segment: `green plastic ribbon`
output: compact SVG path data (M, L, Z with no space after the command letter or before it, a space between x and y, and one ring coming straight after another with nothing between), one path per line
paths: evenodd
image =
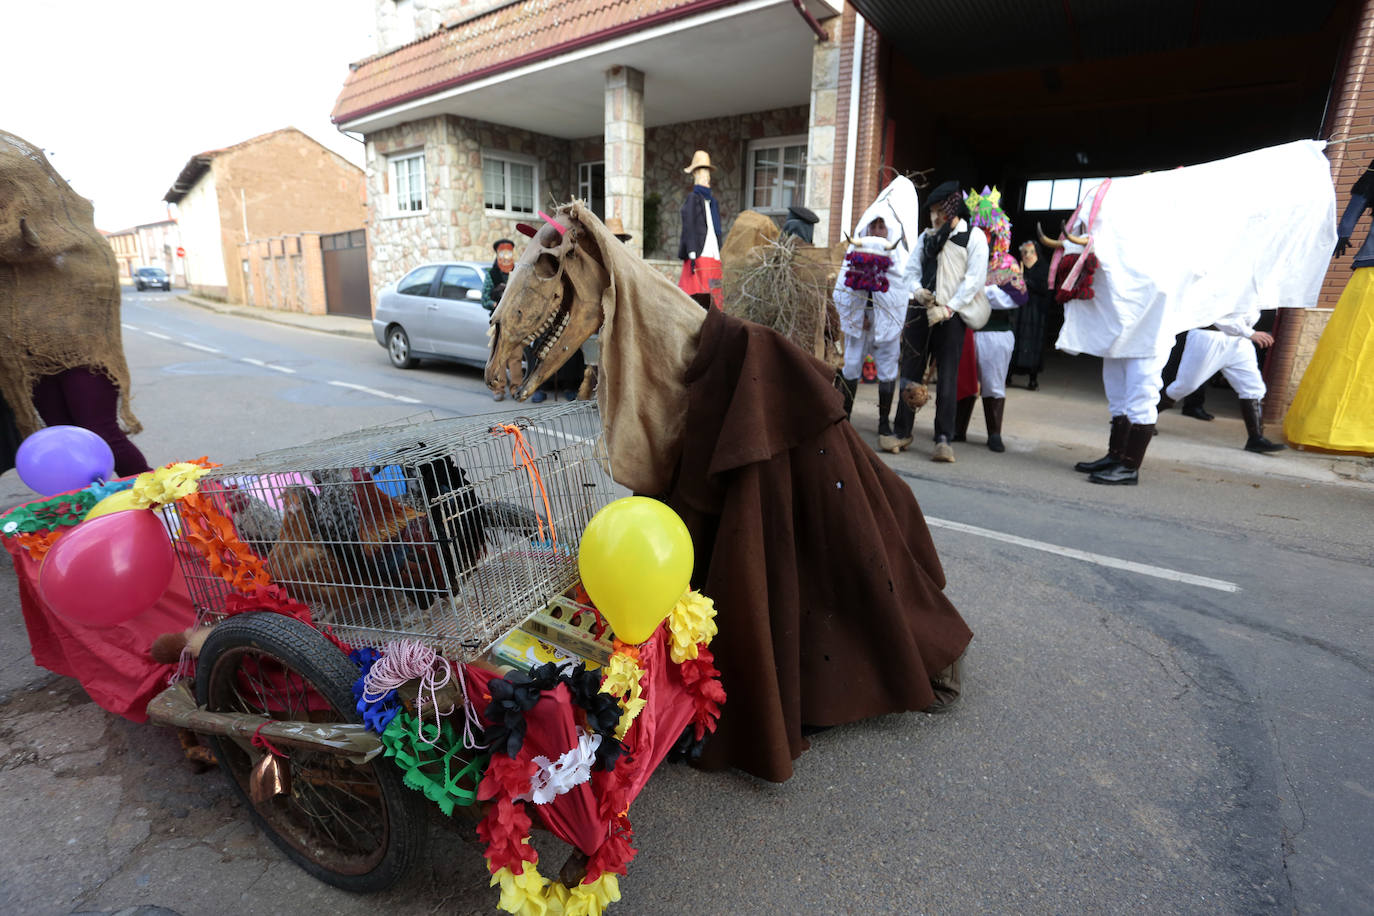
M431 723L422 723L408 713L403 711L396 715L381 736L385 755L392 758L404 772L403 782L413 790L421 791L447 815L452 815L455 805L470 806L477 802L477 788L489 758L485 752L467 761L459 755L465 750L449 720L443 719L438 727Z

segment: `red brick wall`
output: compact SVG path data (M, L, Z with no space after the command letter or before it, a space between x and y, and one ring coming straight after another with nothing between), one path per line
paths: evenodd
M1333 82L1332 93L1323 135L1332 141L1327 151L1336 191L1338 218L1349 201L1351 186L1374 157L1374 0L1362 0ZM1330 313L1326 311L1280 310L1276 350L1265 372L1270 393L1266 405L1266 419L1277 421L1287 411ZM1352 248L1344 258L1333 259L1319 296L1318 309L1334 309L1350 276L1351 260L1371 228L1368 216L1362 218L1352 239Z

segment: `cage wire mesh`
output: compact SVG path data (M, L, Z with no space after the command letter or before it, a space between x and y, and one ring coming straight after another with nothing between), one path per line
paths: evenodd
M472 659L527 616L576 585L578 539L591 516L618 495L602 445L599 413L594 402L575 402L517 415L503 413L369 429L267 454L210 472L201 479L200 495L231 521L239 538L264 562L273 581L311 609L316 625L328 625L342 640L374 646L402 637L416 638L455 658ZM232 589L194 550L177 550L190 595L202 619L221 616ZM179 503L167 521L174 540L184 526Z

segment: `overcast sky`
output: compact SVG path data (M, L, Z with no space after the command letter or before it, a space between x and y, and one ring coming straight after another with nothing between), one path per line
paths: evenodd
M94 200L96 225L107 232L166 218L163 197L188 159L199 152L224 147L285 126L294 126L360 165L362 144L336 131L328 117L351 63L376 51L372 0L50 0L0 1L0 127L44 149L54 166L78 193Z

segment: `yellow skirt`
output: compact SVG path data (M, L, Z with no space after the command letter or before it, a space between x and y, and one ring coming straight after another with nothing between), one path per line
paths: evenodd
M1374 454L1374 267L1357 269L1346 287L1321 337L1285 419L1284 434L1292 444L1334 451Z

